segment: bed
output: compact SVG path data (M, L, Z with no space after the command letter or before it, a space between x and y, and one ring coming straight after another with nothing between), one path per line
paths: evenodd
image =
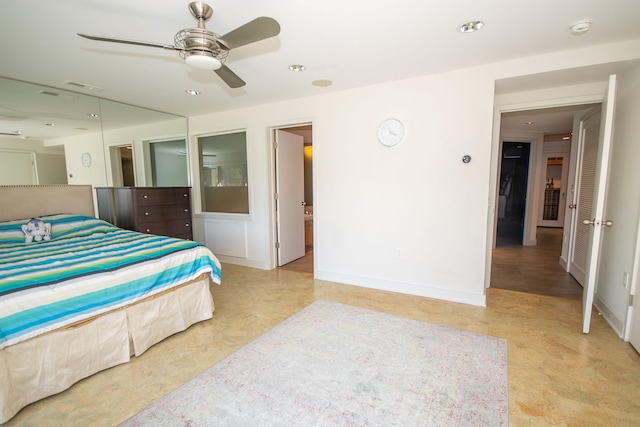
M210 250L197 242L138 233L121 229L94 217L93 191L91 186L61 186L0 186L0 423L6 422L28 404L63 391L81 379L100 371L129 361L132 356L138 356L155 344L195 323L211 318L214 308L210 287L211 283L221 284L221 265ZM33 217L48 230L28 243L22 227Z

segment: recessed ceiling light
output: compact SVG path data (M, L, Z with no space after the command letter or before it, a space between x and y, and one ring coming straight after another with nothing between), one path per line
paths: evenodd
M303 65L299 64L293 64L289 66L289 68L290 70L296 72L304 71L307 68Z
M585 33L590 30L591 22L589 21L582 21L574 24L570 26L570 30L573 35L581 35Z
M196 96L200 94L202 92L200 92L196 90L186 90L186 93L192 95Z
M96 118L100 116L96 113L87 113L87 116L94 118Z
M322 80L314 80L311 84L317 87L326 87L332 85L332 81L328 80L320 79Z
M484 26L484 22L482 21L477 20L475 21L470 21L461 25L458 30L463 33L470 33L476 31L480 29Z

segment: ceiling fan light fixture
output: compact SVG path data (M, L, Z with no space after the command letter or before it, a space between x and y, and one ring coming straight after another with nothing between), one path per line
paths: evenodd
M203 70L216 70L221 68L222 62L213 56L209 56L204 54L193 53L185 57L186 63L190 66L196 69Z

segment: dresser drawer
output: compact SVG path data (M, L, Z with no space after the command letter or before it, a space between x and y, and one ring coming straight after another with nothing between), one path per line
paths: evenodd
M142 206L163 205L188 203L190 199L189 188L156 188L150 187L148 188L136 188L134 197L137 205Z
M171 205L138 206L136 209L136 219L138 223L142 223L157 222L180 219L191 219L190 205L186 204L174 204Z
M169 236L189 236L189 239L192 239L191 222L190 218L183 220L175 220L160 222L138 224L137 231L144 233Z

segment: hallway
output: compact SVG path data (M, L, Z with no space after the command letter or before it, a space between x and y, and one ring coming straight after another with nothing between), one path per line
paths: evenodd
M531 246L516 245L496 247L493 252L491 279L490 286L502 289L575 299L582 299L582 287L570 274L563 270L559 263L562 245L562 229L539 227L537 231L537 246Z

